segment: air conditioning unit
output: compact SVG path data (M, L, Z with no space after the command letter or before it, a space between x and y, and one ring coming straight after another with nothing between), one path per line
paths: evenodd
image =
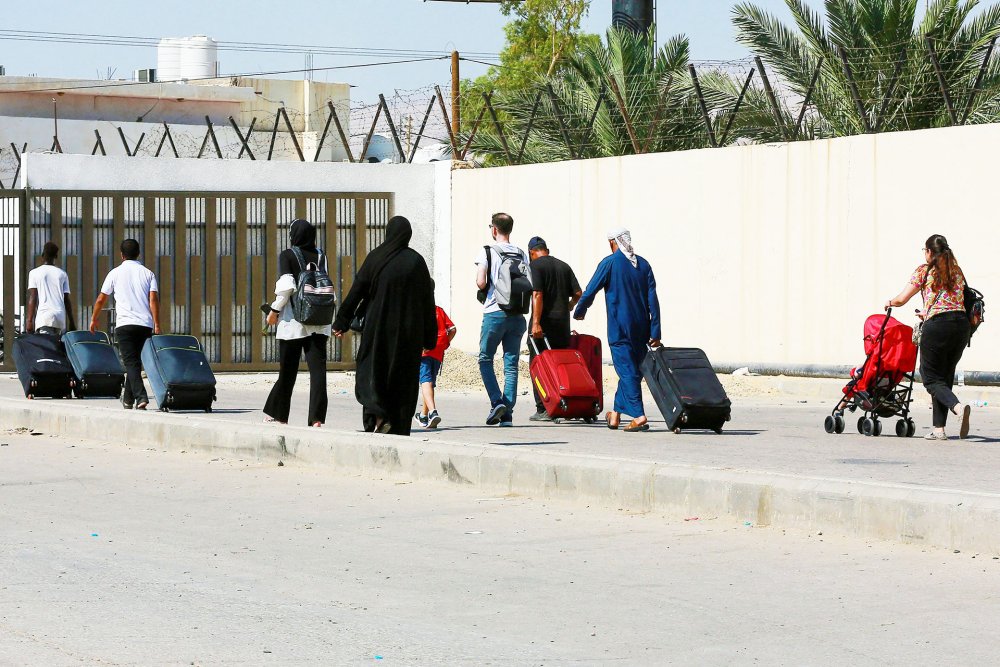
M149 83L156 82L156 69L149 68L151 69L139 69L134 71L134 81L144 83Z

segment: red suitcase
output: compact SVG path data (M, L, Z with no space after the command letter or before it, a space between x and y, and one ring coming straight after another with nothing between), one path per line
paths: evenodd
M573 332L570 338L569 348L580 352L598 389L601 407L599 413L603 411L603 398L604 388L602 367L603 363L602 344L600 339L594 336Z
M598 389L581 353L573 349L559 350L546 349L539 351L536 340L530 337L528 343L535 346L536 355L530 365L530 377L549 416L555 419L585 419L588 423L595 420L602 410L602 392Z

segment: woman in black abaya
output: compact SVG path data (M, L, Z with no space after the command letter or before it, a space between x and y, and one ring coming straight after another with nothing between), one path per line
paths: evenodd
M360 307L364 314L364 325L356 361L356 398L363 407L363 423L365 431L408 435L418 396L420 358L424 349L432 349L437 343L436 315L431 277L424 258L408 246L413 231L407 218L396 216L388 222L385 241L368 255L338 313L333 326L334 334L340 337L345 333Z

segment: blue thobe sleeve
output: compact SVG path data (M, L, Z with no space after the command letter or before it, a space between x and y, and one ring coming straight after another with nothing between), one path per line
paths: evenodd
M585 316L587 311L592 305L598 293L607 287L609 281L611 262L609 257L604 260L600 263L576 307L574 313L574 317L581 317Z
M650 325L650 337L657 340L661 339L662 334L661 329L660 308L656 291L656 281L652 270L650 266L647 276L648 289L647 300L649 309Z

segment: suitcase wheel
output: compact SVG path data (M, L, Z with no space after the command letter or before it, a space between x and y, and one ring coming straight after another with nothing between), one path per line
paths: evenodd
M682 414L680 418L680 422L686 424L688 421L688 416L685 412L684 414Z
M675 427L673 430L674 433L679 435L681 432L681 428L679 427Z
M29 384L30 387L35 388L39 385L38 384L36 380L31 380Z
M213 408L210 406L205 408L205 412L207 413L211 413L213 412Z
M559 406L560 409L565 412L568 411L568 405L565 400L566 399L564 399L560 401Z
M71 380L70 382L70 386L71 388L76 386L76 382L75 380Z
M596 419L595 417L585 417L583 421L587 424L591 424L595 423Z
M25 395L28 400L32 400L34 399L34 395L29 393L29 394Z
M169 408L164 406L159 408L159 411L162 412L166 413L169 412Z
M713 429L713 431L717 434L722 434L723 430L721 426Z

